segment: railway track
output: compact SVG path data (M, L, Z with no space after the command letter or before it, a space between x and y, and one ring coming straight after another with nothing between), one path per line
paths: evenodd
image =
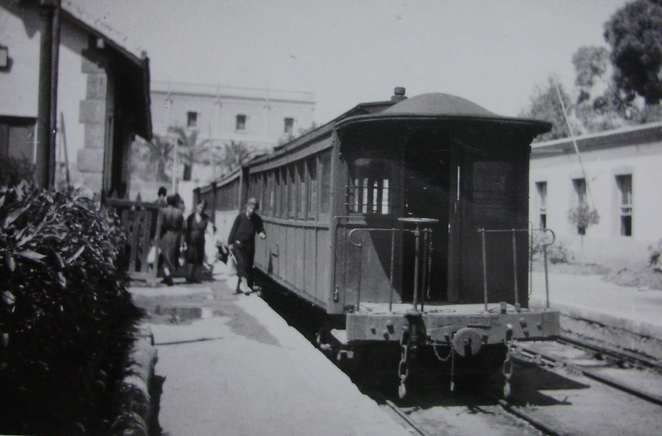
M522 345L514 358L521 363L527 363L532 362L547 366L557 367L562 365L585 376L657 405L662 405L662 377L662 364L645 357L633 353L617 351L568 337L561 337L556 342L560 347L553 346L551 342L541 347ZM579 353L572 353L575 349ZM651 390L651 385L656 386Z
M397 378L383 380L376 386L368 383L360 376L350 375L360 390L372 398L414 434L424 436L459 436L481 434L512 436L568 435L657 434L662 424L662 400L655 392L662 392L662 370L657 362L628 353L619 353L563 337L559 342L547 342L519 343L514 358L516 365L512 381L512 397L507 401L502 398L503 378L499 375L491 378L488 384L477 385L459 381L454 392L450 392L449 378L433 378L428 375L413 376L407 398L402 400L397 397ZM285 305L274 293L266 299L289 323L315 344L314 309L305 304L292 304L291 298ZM326 355L335 362L335 355ZM608 422L610 417L615 417L614 422Z
M383 391L371 394L376 400L386 405L411 428L413 434L429 436L472 434L465 429L453 427L453 416L458 414L457 409L466 408L477 420L496 422L488 425L493 431L489 434L556 435L596 434L594 428L586 428L581 416L588 401L576 396L574 400L567 400L570 395L556 404L546 404L541 401L534 401L519 389L525 385L535 385L541 374L545 373L567 377L565 381L557 378L557 387L543 383L534 390L544 391L559 388L565 391L564 385L577 384L574 388L582 392L581 396L588 398L604 397L612 400L601 405L599 416L623 416L623 410L632 409L639 412L630 417L630 421L644 421L650 418L649 410L661 411L662 399L656 394L662 385L662 365L652 360L630 353L621 353L569 338L561 338L558 342L541 344L546 351L536 350L536 343L532 348L525 343L520 346L514 360L518 365L513 382L515 394L507 401L501 397L499 377L493 380L493 385L473 390L466 390L458 397L456 393L442 392L438 396L461 398L460 403L450 407L447 401L439 400L436 405L430 406L430 399L423 395L403 404ZM656 434L650 433L658 422L651 427L626 425L600 429L600 434ZM510 414L509 424L503 425L503 414ZM584 377L598 385L583 384ZM434 413L435 417L431 418L434 409L442 410ZM639 382L634 381L636 377L642 377ZM579 410L567 407L576 405ZM434 419L439 419L435 424L430 422ZM605 427L611 427L606 419Z

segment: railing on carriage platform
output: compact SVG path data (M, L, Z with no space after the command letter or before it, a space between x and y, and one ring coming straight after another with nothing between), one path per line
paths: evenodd
M515 306L519 312L518 269L517 271L518 260L518 256L516 244L516 233L527 232L529 235L529 278L531 278L531 274L533 246L533 232L541 232L546 235L548 232L551 236L551 241L546 241L541 243L544 255L544 268L546 299L546 308L550 309L549 294L549 287L547 257L547 247L553 244L556 238L555 233L549 228L534 229L530 227L526 229L490 229L480 228L476 230L481 234L483 277L484 299L484 310L488 312L488 304L489 298L488 283L486 247L486 234L508 233L512 233L513 274L513 282L514 302ZM531 282L528 287L532 287Z
M394 264L395 234L407 232L413 233L416 239L415 246L413 297L413 312L423 311L425 303L423 288L429 285L431 271L425 269L424 265L429 264L431 254L428 243L431 238L432 228L422 226L438 223L438 220L425 218L399 218L400 222L415 224L416 229L380 228L354 228L348 233L347 240L352 246L363 249L362 243L353 240L352 235L361 232L387 232L391 233L390 271L389 269L390 291L389 311L392 311L393 297L395 289L393 281ZM489 299L486 250L486 234L497 233L512 233L513 263L513 279L514 304L519 309L518 270L517 271L518 257L516 245L516 233L525 232L529 233L529 268L532 268L533 232L541 232L545 235L549 234L551 239L540 243L544 256L544 268L546 299L546 308L550 309L547 258L547 248L555 242L556 237L554 232L550 229L535 229L531 228L523 229L490 229L480 228L477 229L481 236L483 271L484 301L485 310L487 313ZM356 310L358 310L361 302L361 262L362 256L359 256L359 271L357 293ZM422 274L419 274L419 266L422 262ZM345 258L346 264L348 256L346 251ZM347 287L345 275L345 288Z
M352 236L359 232L391 232L390 267L389 274L390 288L389 311L392 311L394 292L395 292L394 281L394 264L395 234L408 232L413 234L415 238L414 282L413 287L413 312L423 311L425 303L425 294L421 291L426 285L429 286L430 274L430 270L422 266L422 276L419 281L419 264L429 264L429 259L431 255L429 247L429 242L431 238L432 228L422 226L439 223L438 219L424 218L406 217L397 219L402 223L415 225L415 229L385 228L354 228L348 233L347 240L353 246L362 250L363 246L360 242L353 241ZM358 280L356 310L359 311L361 300L361 268L362 256L359 256L359 273ZM347 269L347 253L345 253L345 272ZM347 278L345 274L345 288L347 288L346 279ZM421 251L421 241L423 246Z
M118 199L106 199L106 206L115 211L120 218L122 226L127 237L127 243L124 256L125 266L133 279L155 279L157 274L156 259L152 265L147 261L151 247L158 247L160 230L159 232L158 212L161 206L157 204L151 203Z

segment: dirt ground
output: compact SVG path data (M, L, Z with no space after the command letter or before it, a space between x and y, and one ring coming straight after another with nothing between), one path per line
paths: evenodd
M618 269L601 265L576 263L566 263L548 264L548 271L551 273L574 274L579 275L601 275L604 281L622 286L628 286L643 289L662 290L662 269L658 267L651 267L644 265L633 267L626 267ZM534 271L543 271L544 267L542 262L534 262Z

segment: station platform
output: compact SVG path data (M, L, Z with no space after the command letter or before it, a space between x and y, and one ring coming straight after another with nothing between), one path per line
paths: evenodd
M221 275L216 281L198 285L176 284L172 287L131 288L134 300L153 315L146 326L151 329L158 355L155 374L165 378L162 389L158 419L163 435L174 436L260 435L323 436L332 435L365 436L369 435L402 436L410 434L385 406L381 406L358 390L352 381L298 332L284 321L257 295L233 294L233 278Z
M550 273L548 277L549 289L549 308L559 310L562 316L561 325L563 333L595 340L606 345L642 354L656 360L662 360L662 291L652 289L621 286L604 281L600 275L581 275ZM530 297L530 307L543 308L547 305L545 277L543 272L534 272L532 276L532 291Z

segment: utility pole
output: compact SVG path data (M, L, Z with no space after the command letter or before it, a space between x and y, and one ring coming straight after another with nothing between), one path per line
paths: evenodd
M170 80L168 80L168 91L166 99L167 110L166 111L166 136L169 143L171 139L170 132L171 112L173 101L172 95L170 91ZM177 191L177 185L176 174L178 161L177 152L177 144L176 139L173 144L173 154L172 183L172 187L171 191L173 196Z

